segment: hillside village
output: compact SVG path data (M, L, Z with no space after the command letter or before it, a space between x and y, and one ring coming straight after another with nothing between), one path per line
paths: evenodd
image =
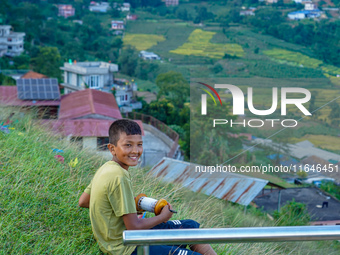
M310 217L308 225L340 225L340 101L337 97L340 87L340 59L334 42L340 35L339 10L340 2L334 1L268 0L264 1L242 1L231 8L227 1L199 2L195 1L163 0L153 2L141 1L145 6L138 5L139 1L70 1L37 1L44 9L39 17L34 16L35 5L25 2L16 8L28 8L28 14L15 21L7 14L20 12L14 8L0 12L0 107L4 109L18 109L22 113L35 112L34 122L66 138L69 143L109 160L111 155L107 150L108 138L107 129L113 121L128 117L138 123L143 132L144 150L139 167L145 167L150 175L162 181L200 193L266 213L270 218L284 206L292 201L304 204ZM194 171L204 167L204 161L195 161L192 156L196 145L192 141L201 137L193 135L190 118L197 104L189 100L193 92L191 78L213 78L225 80L244 89L252 85L261 92L257 98L258 106L270 108L270 103L266 99L268 86L286 87L290 86L305 87L311 91L313 99L306 106L314 116L301 121L301 126L280 136L270 137L280 128L268 129L229 129L224 144L208 151L200 147L202 155L208 155L212 151L223 151L220 164L228 161L237 168L236 172L220 173L211 178L208 173ZM13 125L21 115L16 112L7 116L0 115L0 135L4 136L14 132ZM260 166L264 165L287 167L290 171L269 173L247 171L241 172L241 166ZM328 35L333 28L334 36L326 37L329 47L320 42L321 31ZM221 92L222 101L231 105L232 99L229 92ZM245 113L236 120L249 120L253 116L247 108ZM211 128L198 121L202 134L207 134ZM33 26L35 18L42 30L38 33ZM289 118L299 119L298 112L291 111ZM20 19L27 19L27 25L19 25Z

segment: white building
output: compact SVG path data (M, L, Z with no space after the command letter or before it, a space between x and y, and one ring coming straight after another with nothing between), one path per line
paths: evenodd
M179 0L162 0L168 8L168 6L178 6L179 4Z
M109 3L107 2L103 2L99 3L95 2L91 2L90 7L89 5L89 10L92 12L97 12L106 13L110 8Z
M60 84L65 87L64 93L67 94L75 91L82 90L88 88L107 91L110 90L113 84L114 77L114 73L118 71L118 65L109 63L101 62L79 62L75 63L64 63L64 67L59 68L64 71L64 83Z
M142 51L141 50L139 55L142 59L147 60L160 60L161 58L156 54L152 52Z
M321 15L321 10L320 12L317 8L316 10L311 10L313 11L307 10L303 10L295 12L288 13L288 18L291 20L299 20L308 18L312 19L313 18L319 18Z
M244 10L240 11L240 15L243 16L255 16L255 10L253 9L247 9L249 10Z
M24 50L24 46L23 48L24 43L24 39L25 33L19 32L14 32L10 31L12 26L8 25L0 25L0 58L4 55L12 57L15 56L19 56Z
M129 4L131 3L123 3L121 7L120 8L119 7L120 11L125 12L130 12L131 5Z
M132 112L132 110L137 109L141 109L142 107L142 103L137 101L135 96L137 92L137 84L133 82L131 82L125 79L114 79L113 90L114 88L116 101L120 108L121 112Z
M124 22L125 21L121 21L113 20L111 22L111 28L114 30L123 30L125 29Z
M314 3L310 1L311 2L306 2L304 3L305 5L304 9L307 10L316 10L317 9L317 5Z

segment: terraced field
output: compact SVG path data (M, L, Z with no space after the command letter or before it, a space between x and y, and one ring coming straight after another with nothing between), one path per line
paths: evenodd
M317 69L321 69L325 76L330 79L333 84L340 87L340 78L336 76L340 75L340 68L335 66L326 64L320 60L310 57L301 53L287 50L283 49L275 48L276 49L267 50L263 51L264 54L278 61L282 64L296 65L301 67Z
M147 34L130 34L126 33L123 39L124 45L130 45L134 47L139 51L148 49L155 45L156 45L160 42L165 41L165 37L161 35Z
M284 49L275 48L275 49L263 51L264 54L268 56L273 58L287 61L293 64L302 65L304 66L302 67L317 68L324 63L320 60L313 58L311 58L305 55L298 52L289 51Z
M184 55L188 55L208 57L210 58L219 59L223 58L225 54L238 57L244 57L244 51L241 45L235 43L221 44L211 43L210 41L217 32L204 31L200 29L195 29L190 35L186 43L174 50L169 51L172 53Z

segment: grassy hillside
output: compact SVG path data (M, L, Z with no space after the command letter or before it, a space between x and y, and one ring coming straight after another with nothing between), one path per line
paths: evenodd
M9 135L0 131L0 254L100 254L99 249L93 237L87 209L77 207L78 199L98 167L103 163L103 159L92 152L78 149L76 145L70 144L60 137L47 132L27 114L23 118L16 110L0 108L0 120L4 120L11 112L15 111ZM245 215L242 207L235 205L210 197L193 193L184 189L178 190L176 186L163 184L147 175L147 169L131 169L135 194L142 192L146 193L149 197L162 198L174 191L167 199L179 213L173 219L192 218L202 223L202 227L208 227L212 228L225 227L270 226L275 224L260 212L249 207ZM336 241L323 242L262 243L214 245L219 254L339 254L339 246ZM53 157L57 154L51 150L55 148L64 150L61 154L65 159L65 163L59 162ZM68 163L76 158L80 161L75 167L71 167Z

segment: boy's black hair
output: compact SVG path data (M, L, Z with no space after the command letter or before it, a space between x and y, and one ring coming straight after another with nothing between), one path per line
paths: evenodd
M134 121L127 119L119 119L121 120L117 120L112 123L109 129L109 143L110 143L116 146L122 132L126 133L126 135L141 135L142 133L140 126Z

